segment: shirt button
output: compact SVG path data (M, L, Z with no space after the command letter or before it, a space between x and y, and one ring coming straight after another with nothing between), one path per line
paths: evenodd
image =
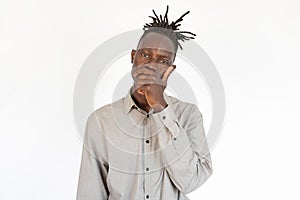
M163 116L162 119L164 120L166 117L167 116Z
M146 195L146 199L149 199L149 195Z
M147 139L145 142L148 143L150 143L150 140Z
M147 166L146 171L149 171L149 168Z
M173 140L176 140L176 137L174 137Z

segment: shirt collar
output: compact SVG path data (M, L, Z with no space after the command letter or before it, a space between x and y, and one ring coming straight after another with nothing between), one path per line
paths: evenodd
M133 106L138 107L133 100L130 93L131 89L132 88L130 88L125 97L124 102L124 110L125 114L128 114L131 109ZM168 105L171 104L171 100L169 96L164 92L163 91L163 95L165 100Z

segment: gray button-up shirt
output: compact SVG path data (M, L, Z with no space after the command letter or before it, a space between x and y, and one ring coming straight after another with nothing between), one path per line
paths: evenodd
M186 194L192 192L205 182L212 173L212 168L210 155L207 144L203 123L202 114L194 104L183 102L174 97L163 94L168 105L163 111L156 113L150 112L148 113L137 107L132 99L129 91L126 97L98 109L89 116L86 125L79 178L77 192L77 200L187 200Z

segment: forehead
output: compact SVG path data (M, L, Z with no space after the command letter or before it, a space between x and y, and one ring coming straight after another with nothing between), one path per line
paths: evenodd
M155 49L172 53L176 53L175 51L174 44L171 39L164 35L159 33L154 32L150 32L145 35L144 36L140 41L138 48L139 49Z

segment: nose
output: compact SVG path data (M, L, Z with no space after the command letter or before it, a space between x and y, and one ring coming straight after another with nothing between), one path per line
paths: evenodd
M148 60L149 61L144 64L147 68L151 70L156 71L159 69L164 67L164 65L160 63L160 59L161 60L158 56L158 58L152 57L152 58Z
M157 68L156 64L148 64L144 66L150 70L154 71L154 73L157 69Z

